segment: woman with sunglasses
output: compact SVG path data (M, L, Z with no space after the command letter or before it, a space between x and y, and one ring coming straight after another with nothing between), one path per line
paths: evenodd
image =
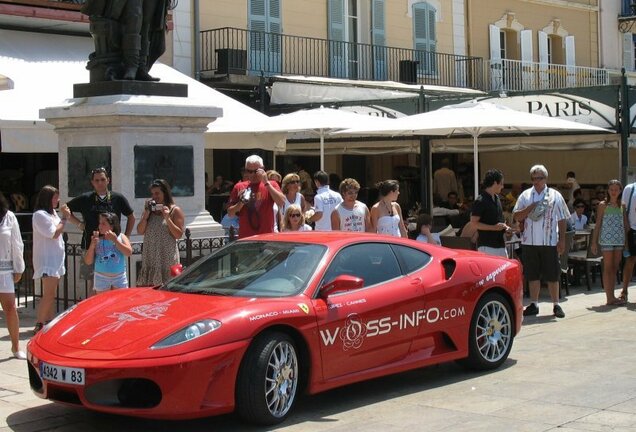
M184 231L185 217L181 208L175 205L169 183L163 179L155 179L150 186L151 198L147 200L141 220L137 228L138 233L144 236L142 256L142 265L141 270L137 277L137 286L154 286L162 284L171 278L170 267L180 262L177 240L183 236Z
M623 305L627 300L627 289L623 290L620 297L616 297L614 292L617 271L622 259L623 250L625 246L625 228L627 224L627 216L622 205L621 199L622 185L619 180L610 180L608 184L607 195L604 201L599 203L595 227L593 231L590 247L592 253L596 255L600 246L603 258L603 285L606 295L606 304L610 306Z
M305 223L305 219L303 214L299 206L295 204L291 204L285 212L283 222L283 231L312 231L312 227Z
M307 204L304 197L300 191L301 189L301 180L299 175L295 173L290 173L283 178L281 188L282 192L285 196L285 200L281 209L281 214L285 214L290 205L296 205L304 211L306 210Z

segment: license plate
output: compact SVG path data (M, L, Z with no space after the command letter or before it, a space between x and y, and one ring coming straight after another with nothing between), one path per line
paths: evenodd
M45 380L59 382L63 383L83 386L85 383L85 372L83 368L73 368L53 365L41 361L40 366L40 372L41 378Z

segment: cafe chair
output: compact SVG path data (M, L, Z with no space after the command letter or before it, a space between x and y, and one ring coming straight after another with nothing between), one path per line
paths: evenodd
M569 256L573 241L574 237L575 231L567 231L565 238L565 251L559 257L560 261L561 273L560 281L559 298L561 298L561 290L565 288L566 295L569 296L570 295L569 288L569 280L568 282L569 274Z
M593 229L585 251L584 250L569 252L568 261L572 266L583 265L585 270L586 283L588 291L591 291L592 278L595 277L595 270L599 269L601 276L600 275L601 284L602 286L602 273L603 257L599 247L596 254L592 253L591 249L593 234Z

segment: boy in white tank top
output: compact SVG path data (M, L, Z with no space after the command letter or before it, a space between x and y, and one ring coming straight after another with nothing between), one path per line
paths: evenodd
M363 232L367 232L371 231L370 214L366 205L356 199L360 188L359 184L355 179L347 178L340 183L339 189L344 201L337 205L331 215L331 220L332 230Z

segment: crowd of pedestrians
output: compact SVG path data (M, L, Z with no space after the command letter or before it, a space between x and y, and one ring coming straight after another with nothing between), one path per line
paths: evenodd
M628 299L628 287L636 260L636 184L629 184L624 189L618 180L610 180L603 192L594 194L589 206L581 197L581 191L573 172L567 173L568 198L564 198L556 188L548 186L548 169L542 165L533 165L529 172L530 186L523 188L516 184L504 195L504 173L496 169L487 170L482 181L481 192L470 206L460 205L454 174L445 161L434 177L436 196L444 193L447 199L437 207L469 216L462 233L472 238L480 252L507 258L506 240L516 236L520 245L524 276L529 288L530 303L523 311L524 317L539 314L539 294L542 282L547 283L554 317L563 318L565 314L559 303L560 257L565 251L565 233L570 229L584 229L590 223L596 223L591 239L591 252L603 254L603 280L608 306L623 305ZM358 198L361 186L355 178L336 179L321 169L311 176L298 164L296 170L283 176L275 170L266 171L261 157L253 154L246 159L241 181L233 185L218 175L209 189L230 194L221 225L234 228L240 238L271 232L318 231L353 231L412 238L416 241L441 245L440 235L434 231L434 217L440 213L414 215L415 229L409 233L399 202L400 182L390 179L377 183L378 199L370 208ZM82 233L81 245L83 257L80 277L88 281L92 295L129 286L127 263L133 249L129 238L137 221L126 196L109 190L110 178L105 167L91 171L91 190L59 206L59 191L52 186L44 186L38 194L33 215L33 278L42 280L42 297L38 305L35 334L53 318L55 299L60 279L66 273L63 235L67 222L76 225ZM181 260L177 243L185 232L185 216L183 210L175 203L170 186L165 179L156 179L151 183L140 220L136 225L136 232L143 237L141 268L137 275L136 286L152 286L162 284L171 277L170 268ZM6 199L0 192L0 297L11 340L13 355L20 360L25 357L18 340L19 323L15 305L15 286L25 270L24 247L16 217L10 210ZM619 296L615 296L616 274L624 259L623 288ZM122 231L122 216L127 219ZM512 218L505 219L507 210Z

